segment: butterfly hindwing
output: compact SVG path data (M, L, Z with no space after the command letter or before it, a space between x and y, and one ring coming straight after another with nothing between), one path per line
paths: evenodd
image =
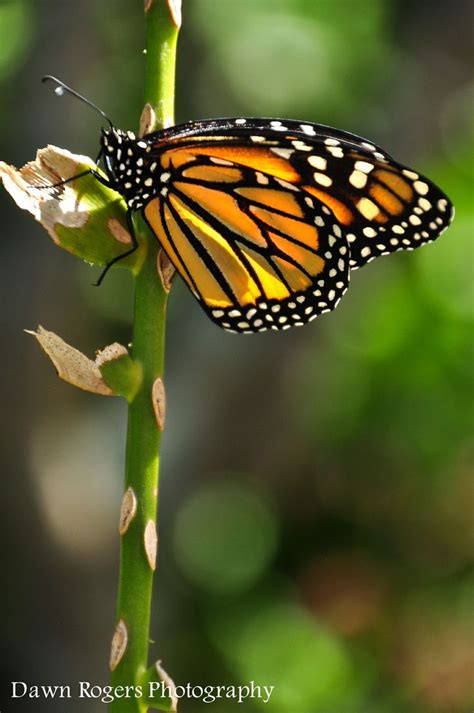
M344 231L328 207L287 180L217 156L183 151L164 159L168 176L159 196L146 205L144 211L146 219L173 263L213 321L228 330L243 332L286 329L294 325L301 325L334 308L347 288L349 276L349 251ZM285 169L283 162L272 163L272 171L282 175Z

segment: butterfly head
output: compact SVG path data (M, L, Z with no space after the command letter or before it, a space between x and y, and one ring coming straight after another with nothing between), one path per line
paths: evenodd
M151 195L151 169L154 165L149 156L150 146L146 141L138 139L133 132L112 127L108 129L102 129L100 143L106 171L110 182L110 186L124 197L130 208L138 210Z

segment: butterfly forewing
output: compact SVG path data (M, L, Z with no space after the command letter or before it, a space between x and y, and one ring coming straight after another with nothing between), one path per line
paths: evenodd
M197 122L168 130L166 141L176 145L176 159L185 146L193 157L209 155L238 162L267 174L282 178L296 185L328 206L345 230L351 247L351 266L354 270L378 256L404 249L410 250L436 239L450 223L454 211L446 195L429 180L416 172L397 163L379 147L358 136L324 126L287 120L230 119Z

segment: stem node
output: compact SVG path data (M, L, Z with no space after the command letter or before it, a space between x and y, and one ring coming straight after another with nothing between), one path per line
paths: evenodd
M155 524L153 520L149 520L145 528L144 535L144 543L145 551L148 563L153 572L156 568L156 558L157 554L158 538Z
M116 626L111 645L110 664L110 670L114 671L121 661L126 651L128 642L128 633L126 625L123 619L120 619Z
M121 511L120 515L119 532L122 536L126 533L130 525L137 513L137 500L134 492L132 488L128 487L123 497Z

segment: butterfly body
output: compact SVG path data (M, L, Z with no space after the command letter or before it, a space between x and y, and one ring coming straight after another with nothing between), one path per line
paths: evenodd
M378 256L404 249L409 250L436 239L451 221L453 211L449 200L432 182L396 162L380 148L358 136L320 125L288 120L238 118L196 121L155 132L138 139L131 133L112 128L102 132L101 144L110 186L123 195L131 212L140 210L165 252L212 320L227 330L247 333L301 325L334 308L347 289L351 270L362 266Z

